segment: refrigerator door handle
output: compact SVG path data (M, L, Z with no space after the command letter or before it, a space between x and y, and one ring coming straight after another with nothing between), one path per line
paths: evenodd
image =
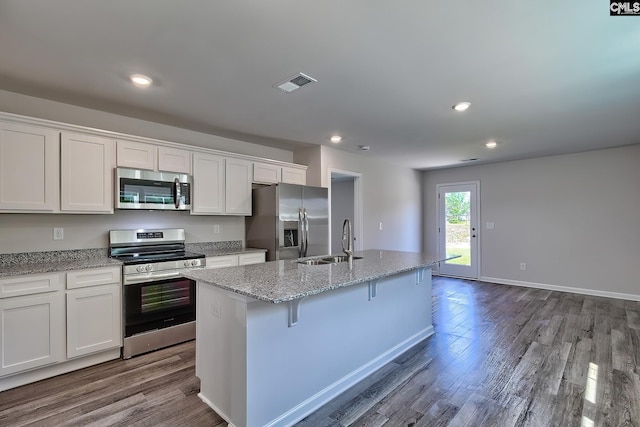
M302 258L304 253L304 226L302 210L300 207L299 211L298 232L299 232L298 237L298 254L299 258Z
M304 255L306 258L309 242L309 223L308 216L306 210L307 209L303 209L303 217L305 230L304 237L305 242L304 243Z

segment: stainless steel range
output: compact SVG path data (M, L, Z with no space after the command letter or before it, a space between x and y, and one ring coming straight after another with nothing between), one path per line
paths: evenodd
M180 276L181 271L206 267L205 255L185 251L185 229L139 229L135 230L110 230L110 256L123 262L123 300L124 334L123 357L127 358L195 338L195 320L196 306L195 281Z

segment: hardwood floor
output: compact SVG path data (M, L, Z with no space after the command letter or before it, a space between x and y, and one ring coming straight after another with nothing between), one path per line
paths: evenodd
M434 335L302 420L297 426L475 426L640 426L640 303L556 292L435 277L434 282ZM226 426L225 422L197 398L198 382L194 375L194 346L191 342L124 361L118 360L0 393L0 426Z

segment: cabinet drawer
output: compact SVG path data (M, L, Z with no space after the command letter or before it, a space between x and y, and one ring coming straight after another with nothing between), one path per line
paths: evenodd
M48 274L31 275L8 277L10 278L0 279L0 298L5 298L17 296L28 295L57 291L62 289L61 273L52 273Z
M260 263L264 263L265 261L265 253L251 253L247 254L241 254L238 256L239 260L239 265L246 265Z
M108 267L106 268L101 268L91 269L72 271L67 273L67 289L71 289L103 285L108 284L121 284L121 267Z
M206 257L206 268L209 269L220 268L234 266L238 265L238 255L230 255L228 256L224 256Z

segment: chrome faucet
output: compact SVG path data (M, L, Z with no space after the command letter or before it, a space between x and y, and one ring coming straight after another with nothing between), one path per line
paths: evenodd
M343 252L348 256L349 267L352 268L353 256L353 234L352 227L350 219L345 219L343 224L342 247ZM345 238L347 241L347 247L345 250Z

